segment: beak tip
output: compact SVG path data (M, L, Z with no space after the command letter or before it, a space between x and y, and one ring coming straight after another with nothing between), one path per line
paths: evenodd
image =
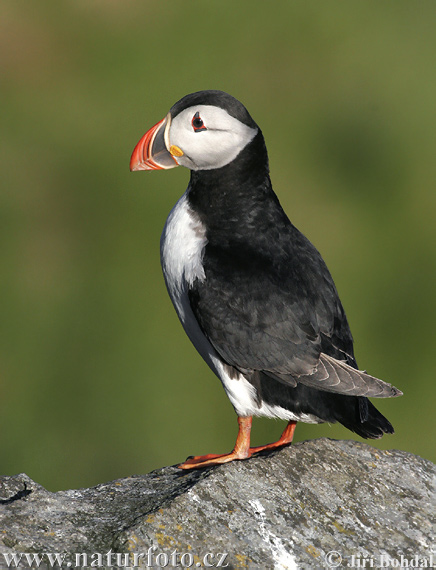
M142 166L144 162L143 157L144 147L142 143L142 138L141 140L136 146L131 156L129 165L130 171L136 171L141 170L141 166Z

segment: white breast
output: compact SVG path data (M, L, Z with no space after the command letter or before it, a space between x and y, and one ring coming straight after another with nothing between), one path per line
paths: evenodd
M186 314L185 298L188 286L192 284L196 278L204 281L205 277L202 260L204 249L207 242L205 227L192 211L189 205L186 192L176 204L168 216L161 238L161 262L165 280L171 299L183 324Z
M184 328L186 333L197 350L214 372L219 376L218 372L211 357L217 354L201 330L191 308L188 296L188 289L195 279L204 280L205 276L202 260L204 251L207 241L205 227L191 209L185 192L175 205L168 217L161 238L161 261L164 277L169 294L179 318Z

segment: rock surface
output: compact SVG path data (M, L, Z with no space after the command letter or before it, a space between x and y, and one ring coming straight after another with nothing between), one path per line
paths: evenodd
M0 568L14 567L21 553L37 553L40 559L21 556L21 567L46 568L56 567L54 554L64 555L62 568L170 567L211 567L277 569L353 567L357 568L398 567L436 567L435 513L436 509L436 466L414 455L400 451L379 451L361 442L321 439L302 443L245 461L199 471L183 472L174 467L167 467L143 476L135 476L85 489L51 493L24 475L0 478Z

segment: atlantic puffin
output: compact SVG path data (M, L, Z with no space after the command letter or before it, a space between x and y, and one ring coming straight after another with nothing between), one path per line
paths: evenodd
M181 469L201 468L249 458L255 453L291 444L297 421L309 423L338 422L362 437L376 439L394 431L391 424L368 399L394 397L402 394L397 388L358 369L353 350L353 340L347 319L330 272L317 249L289 220L272 188L267 152L262 132L241 102L225 92L210 90L189 94L173 105L167 115L141 138L131 155L131 171L169 169L181 165L191 170L189 185L168 216L161 238L161 262L168 293L186 333L199 353L220 380L238 416L239 429L235 446L230 453L190 457L180 465ZM250 434L253 415L288 420L279 441L258 447L250 447Z

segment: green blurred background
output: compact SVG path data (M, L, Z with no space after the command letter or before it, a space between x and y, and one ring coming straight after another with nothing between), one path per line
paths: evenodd
M273 2L154 2L134 0L54 0L42 2L3 0L0 5L1 202L0 381L0 473L24 472L51 490L85 486L179 462L188 455L231 450L236 436L236 417L223 389L190 344L167 297L159 262L159 237L168 212L187 186L189 172L182 168L165 172L129 173L130 152L144 132L164 116L175 101L190 92L210 88L226 90L242 101L262 128L269 148L273 185L291 219L321 251L335 279L353 331L359 366L403 389L403 398L375 402L394 424L397 433L374 443L378 448L400 448L436 461L434 406L435 391L436 161L436 3L432 1L336 0ZM295 441L316 437L353 438L343 427L298 425ZM279 436L283 422L255 420L253 442L260 445Z

